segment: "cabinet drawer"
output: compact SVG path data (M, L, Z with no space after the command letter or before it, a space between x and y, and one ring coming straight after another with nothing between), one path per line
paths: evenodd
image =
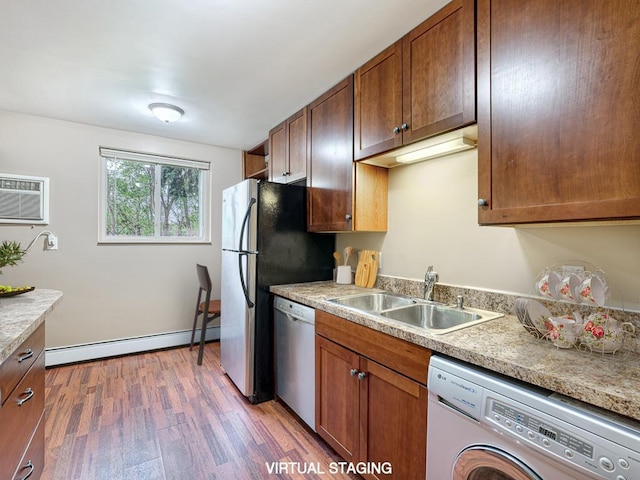
M44 350L45 340L45 328L43 323L17 348L15 352L4 361L0 366L0 402L3 405L15 387L28 370L34 363L40 354Z
M44 469L45 452L44 447L45 423L44 412L41 416L38 426L24 455L18 466L13 478L13 480L21 480L27 478L30 480L38 480L41 476Z
M341 345L392 369L426 386L428 368L431 351L427 349L411 343L316 309L316 318L315 322L316 333L325 337Z
M30 369L0 409L0 424L2 428L0 432L0 474L0 480L10 479L23 454L44 411L44 380L45 372L44 365L45 361L44 354L40 354Z

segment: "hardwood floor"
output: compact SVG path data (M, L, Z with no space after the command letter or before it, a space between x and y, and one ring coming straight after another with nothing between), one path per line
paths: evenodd
M331 463L340 459L310 431L304 428L282 404L273 401L251 406L224 374L219 364L219 342L206 344L203 366L196 366L197 349L180 348L47 369L46 377L46 464L42 480L75 479L87 480L228 479L336 479L353 477L331 471ZM296 462L310 473L275 473L269 467L274 462Z

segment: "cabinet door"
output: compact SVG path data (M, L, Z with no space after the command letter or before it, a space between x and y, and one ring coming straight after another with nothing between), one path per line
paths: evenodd
M402 145L402 139L401 126L403 122L402 113L402 42L398 41L357 70L354 75L354 156L356 160L389 150Z
M359 413L358 409L359 383L357 376L351 374L352 369L357 371L359 364L359 358L357 354L330 341L316 334L316 432L342 457L348 461L357 461L359 444L358 437L358 429Z
M361 417L360 446L360 461L369 462L390 462L393 469L393 477L405 479L424 479L426 474L427 397L426 387L364 357L360 360L360 370L367 375L360 385L360 413Z
M640 137L636 130L640 124L638 58L640 46L638 1L632 0L609 2L594 0L530 0L525 3L502 0L478 0L478 119L479 195L484 201L478 214L480 224L552 222L557 221L640 218Z
M353 75L344 80L309 105L309 126L308 131L309 169L307 177L307 206L308 210L307 227L309 231L352 231L353 157Z
M403 38L403 118L406 125L403 129L403 140L405 144L440 133L474 123L476 119L475 110L475 6L473 0L454 0L413 30Z
M45 354L41 353L17 386L11 393L5 403L0 410L0 424L2 428L0 432L0 469L1 478L10 478L11 474L15 472L24 453L42 416L44 409L44 400Z
M300 180L306 178L307 154L307 109L304 108L288 119L286 123L286 155L288 160L287 179L288 183Z
M270 172L269 179L270 181L280 183L286 183L288 168L286 156L285 122L282 123L273 128L269 133Z

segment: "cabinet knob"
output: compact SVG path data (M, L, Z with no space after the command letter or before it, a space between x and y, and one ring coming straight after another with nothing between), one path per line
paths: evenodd
M400 133L401 130L400 127L395 126L393 129L393 133L396 134Z
M352 217L352 215L351 214L347 214L346 213L345 218L347 222L350 221L351 221Z
M349 373L350 373L351 376L356 376L358 374L358 370L354 368L352 369L351 369Z
M359 380L364 380L366 377L366 373L364 372L359 372L358 375L357 374Z
M401 125L401 129L404 131L408 130L409 128L408 124L406 123L404 123Z
M282 172L282 176L287 176L288 174L288 172L284 171L286 172Z
M483 198L479 198L477 202L478 206L488 206L489 204L487 200Z

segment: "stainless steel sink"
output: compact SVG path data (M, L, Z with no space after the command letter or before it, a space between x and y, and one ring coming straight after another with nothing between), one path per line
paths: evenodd
M442 334L501 317L502 314L477 309L469 308L460 309L444 305L422 304L414 305L381 312L380 315L388 319L414 326L424 328L435 334Z
M416 300L403 295L386 292L380 292L376 293L369 293L359 294L329 299L329 301L348 307L368 312L379 312L403 306L412 305L417 304Z
M420 299L416 299L400 294L388 292L371 292L328 299L328 301L350 308L364 312L381 316L388 320L422 328L434 334L443 334L504 316L502 314L468 307L460 308Z

